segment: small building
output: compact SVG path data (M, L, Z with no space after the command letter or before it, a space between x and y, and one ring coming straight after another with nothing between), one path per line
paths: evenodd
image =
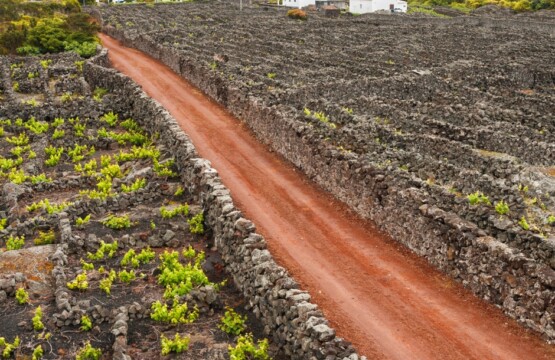
M310 5L315 5L315 0L283 0L282 5L286 7L297 8L302 8L306 7Z
M321 10L325 12L324 13L325 17L330 18L338 18L340 15L340 11L336 6L332 5L326 5L321 7Z
M282 0L281 5L286 7L299 8L305 8L310 6L314 6L318 9L322 9L323 6L334 6L340 10L348 10L348 0Z
M382 10L388 11L395 12L407 12L408 7L406 1L400 0L350 0L349 11L352 13L359 14L370 13Z
M348 1L346 0L315 0L315 4L318 9L323 9L325 5L326 6L335 6L337 9L342 10L348 10Z

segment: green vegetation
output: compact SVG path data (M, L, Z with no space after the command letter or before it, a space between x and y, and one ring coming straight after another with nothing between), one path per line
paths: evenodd
M197 319L199 315L199 311L196 306L192 311L189 311L187 303L179 304L176 297L170 310L167 304L163 304L159 301L154 302L151 307L151 313L150 318L156 321L164 322L176 325L177 324L188 324L192 323Z
M46 232L40 231L39 232L39 236L34 240L34 244L38 246L43 245L51 244L54 243L55 239L55 234L53 229L50 230Z
M26 292L24 288L18 288L16 291L16 295L15 295L17 303L21 305L26 304L27 304L29 300L29 296L27 292Z
M64 151L63 147L57 148L53 146L49 146L45 148L45 153L48 157L49 158L45 160L45 165L52 167L57 165L59 162Z
M8 251L13 250L17 250L21 249L24 246L25 242L25 238L23 235L18 237L16 236L10 235L6 242L6 248Z
M35 309L35 313L32 319L33 327L34 330L36 331L40 331L44 329L44 325L42 322L42 314L43 316L42 310L40 306L39 306Z
M203 224L204 220L204 217L202 213L200 213L189 219L187 221L189 225L189 231L193 234L198 234L200 235L204 233L204 228Z
M98 360L102 357L102 352L99 348L95 348L91 346L90 341L87 341L84 347L79 350L76 356L76 360Z
M477 204L491 205L491 203L488 197L486 196L481 192L478 191L476 192L468 195L467 198L469 202L470 205L479 205Z
M253 338L251 333L243 336L239 336L235 347L230 346L228 347L230 358L232 360L269 360L271 359L268 353L268 349L269 345L267 339L259 340L255 346Z
M37 202L33 203L26 207L26 211L32 212L39 209L46 210L47 213L50 214L58 213L64 210L68 207L72 205L72 203L68 202L63 202L59 204L51 204L49 200L48 199L44 199Z
M468 12L482 6L493 4L511 9L518 12L546 9L555 9L555 0L413 0L409 2L409 12L423 12L432 15L439 15L430 8L433 6L448 6L464 12Z
M132 224L128 215L127 214L120 216L119 217L112 214L110 215L109 215L107 219L102 222L103 225L111 229L115 230L119 230L123 229L130 228Z
M336 129L337 128L336 124L330 121L328 116L323 112L318 112L312 111L308 108L304 108L303 111L306 116L311 117L325 124L330 128L332 129Z
M529 230L530 228L530 226L525 216L522 216L518 223L523 230Z
M35 347L33 352L32 355L32 360L38 360L42 358L44 354L43 350L41 345L40 344Z
M550 225L555 225L555 216L553 215L549 215L546 220L547 224Z
M246 316L242 316L238 314L231 308L227 307L224 315L221 319L221 323L218 326L221 330L231 335L235 335L236 336L242 333L246 328L245 322L247 318Z
M52 135L52 139L55 140L63 138L65 136L65 132L64 130L56 129L55 130Z
M102 279L99 284L99 288L104 291L107 295L111 295L111 289L113 282L116 278L116 272L113 270L111 270L106 278Z
M113 258L118 248L118 242L116 241L110 244L105 243L103 240L101 240L99 249L93 254L89 252L87 254L88 259L94 261L96 261L103 260L106 254L108 255L108 258Z
M87 315L83 315L81 318L81 325L80 329L83 331L90 331L92 328L92 321Z
M4 230L6 227L8 219L6 218L2 218L4 219L0 219L0 230Z
M184 190L182 186L178 186L178 187L173 195L177 197L182 195L184 194Z
M95 270L93 269L95 268L93 263L87 263L85 260L81 259L80 258L80 263L82 267L82 270L87 271Z
M123 257L120 263L123 266L130 266L134 268L138 268L142 264L146 264L152 261L155 257L155 253L148 247L144 249L137 255L134 249L130 249Z
M509 213L510 210L508 205L503 199L495 204L495 209L497 213L501 215L505 215Z
M88 289L88 280L86 271L81 272L83 273L77 275L74 280L71 281L66 284L69 290L81 290L83 291Z
M0 15L0 25L4 30L0 35L0 55L14 54L25 55L33 55L49 53L56 53L66 51L74 51L84 57L90 57L96 53L96 46L99 42L96 34L99 30L98 25L91 21L89 15L81 12L80 6L77 0L47 1L40 3L25 2L18 0L2 0L2 15ZM46 69L50 63L41 63L42 67Z
M77 227L81 227L86 224L90 221L91 215L89 214L83 218L77 217L76 221L76 225Z
M118 272L118 277L121 282L125 283L129 283L134 280L135 280L136 276L134 270L129 271L125 270L121 270L123 271Z
M160 177L167 178L176 177L178 174L171 169L172 168L174 164L174 160L169 160L162 163L159 163L155 158L154 163L154 172Z
M100 87L96 87L93 92L93 99L98 102L101 102L103 97L108 93L108 90Z
M113 113L114 112L110 112L105 114L100 118L101 123L102 122L104 122L107 124L111 127L115 127L117 125L118 119L118 115Z
M145 187L146 185L146 179L142 178L139 178L138 180L137 178L133 184L129 186L124 184L121 185L121 188L123 192L133 192Z
M190 341L189 337L182 337L177 333L176 333L173 340L164 336L164 334L161 335L161 346L162 350L161 352L164 356L169 354L172 352L176 353L180 353L188 350L189 346L189 341Z
M29 138L25 133L21 133L17 136L13 136L9 138L6 138L6 141L11 144L15 146L24 146L28 145L29 141Z
M173 208L174 209L169 209L165 207L161 207L160 209L160 213L163 219L170 219L180 214L187 216L189 213L189 208L188 204L184 204Z
M187 294L195 287L206 285L216 285L209 281L201 266L204 261L205 255L203 251L198 253L191 247L190 247L182 253L187 260L183 262L180 261L178 252L174 251L170 252L166 251L160 256L161 262L159 269L162 271L158 277L158 283L165 287L164 298L173 298L176 296L182 296Z
M4 337L0 337L0 348L4 348L2 352L2 357L6 359L11 357L12 355L19 346L20 344L20 340L19 336L16 336L13 343L7 343Z

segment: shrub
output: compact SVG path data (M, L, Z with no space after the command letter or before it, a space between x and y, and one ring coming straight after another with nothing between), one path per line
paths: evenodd
M555 225L555 216L553 215L549 215L546 220L548 225Z
M125 283L129 283L134 280L135 280L136 276L134 271L133 270L129 271L125 270L123 270L118 273L118 277L121 282Z
M253 339L252 334L246 334L248 335L241 336L237 339L237 343L235 347L230 346L228 347L230 358L232 360L270 360L270 357L268 353L268 348L269 344L267 339L259 340L255 346Z
M7 138L6 139L7 142L15 146L24 146L28 145L29 141L29 137L24 133L20 133L18 136L14 136Z
M300 9L292 9L287 12L287 15L289 18L301 20L307 20L308 16L307 16L306 12Z
M33 327L33 328L35 331L39 331L44 329L44 325L42 322L42 314L43 316L42 310L40 306L39 306L35 309L35 313L32 319Z
M87 275L86 271L81 272L83 273L77 275L75 279L71 281L66 284L69 290L81 290L83 291L88 289L88 282Z
M150 318L156 321L164 322L176 325L177 324L188 324L192 323L197 319L199 315L199 311L196 306L192 311L189 311L187 303L179 304L175 298L171 309L169 311L167 304L163 304L159 301L154 302L151 307L151 313Z
M92 263L87 263L85 260L81 259L80 258L80 263L82 267L82 270L87 271L94 270L94 264Z
M55 234L53 229L50 230L46 232L39 231L39 236L34 240L34 244L38 246L43 245L51 244L54 243L55 239Z
M179 214L186 216L189 214L189 208L188 204L184 204L176 207L170 210L167 209L169 208L163 207L160 208L160 213L163 219L170 219L178 215Z
M30 176L29 179L30 179L32 184L44 183L48 183L52 181L52 179L48 177L43 173L39 174ZM31 151L29 154L29 158L31 158Z
M5 341L5 338L1 337L0 338L0 347L4 346L4 349L2 353L2 357L5 358L10 358L14 352L19 346L20 344L20 340L19 336L16 336L13 343L9 343Z
M98 102L101 102L103 97L108 93L108 90L100 87L96 87L93 92L93 99Z
M40 209L46 210L47 213L50 214L58 213L64 210L68 207L72 205L73 204L69 202L65 202L58 204L51 204L49 200L48 199L44 199L40 201L33 203L26 207L26 210L30 212Z
M105 278L100 281L99 288L104 291L107 295L111 295L111 289L113 282L116 278L116 272L113 270L111 270L106 278Z
M100 118L101 123L102 122L104 122L107 124L111 127L115 127L117 125L118 119L118 115L113 113L114 112L110 112L105 114Z
M508 214L510 209L508 205L503 199L495 204L495 209L497 213L501 215L505 215Z
M469 200L470 205L476 205L480 204L491 205L491 203L488 197L483 194L483 193L478 191L474 193L467 196L468 202Z
M189 346L190 338L188 337L182 337L177 333L176 333L173 340L166 337L162 333L161 337L161 341L162 355L167 355L172 352L179 353L188 350Z
M522 216L518 223L524 231L525 230L529 230L530 228L530 227L525 217L523 216Z
M102 355L102 353L100 349L99 348L95 348L91 346L90 341L87 341L84 347L78 351L77 355L76 356L76 360L99 360Z
M105 226L111 229L115 230L119 230L124 229L132 227L130 226L132 225L128 215L124 215L119 217L112 214L110 215L109 215L107 219L102 222Z
M101 169L101 174L108 176L112 178L119 178L123 177L123 174L119 165L117 164L109 164Z
M86 224L90 221L91 215L89 214L83 218L77 217L76 221L76 225L77 227L81 227L85 224Z
M19 237L10 235L7 241L6 242L6 248L8 251L11 250L18 250L22 248L24 246L25 242L25 238L23 235Z
M118 242L116 241L110 244L105 243L103 240L101 240L99 249L93 254L89 252L87 254L88 259L91 260L96 261L103 260L107 252L109 258L112 258L115 254L118 248Z
M199 213L192 218L187 220L187 221L189 225L189 231L193 234L198 234L200 235L204 233L204 228L203 224L204 218L202 213Z
M81 318L81 325L80 329L83 331L90 331L92 328L92 321L87 315L83 315Z
M26 292L24 288L18 288L16 291L16 295L15 295L17 303L21 305L26 304L27 304L29 300L29 296L27 292Z
M246 316L242 316L238 314L231 308L227 307L224 315L221 319L221 323L218 326L221 330L231 335L235 335L236 336L242 333L246 328L245 322L247 318Z
M42 358L44 354L43 350L41 345L40 344L35 347L33 352L32 355L32 360L38 360Z
M131 185L130 186L123 184L121 186L122 191L127 193L129 192L133 192L145 187L146 185L146 179L142 178L138 178L140 179L136 179L135 182Z

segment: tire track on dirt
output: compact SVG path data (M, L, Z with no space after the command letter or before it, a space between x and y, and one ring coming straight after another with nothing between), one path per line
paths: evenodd
M266 237L269 247L277 262L288 269L312 296L341 336L353 342L359 352L378 359L555 359L555 350L505 316L496 308L483 302L417 257L380 233L368 223L353 215L348 208L310 182L298 171L258 142L244 125L164 65L137 50L124 47L117 41L105 35L101 35L104 46L109 49L109 57L114 67L132 78L169 111L192 140L201 156L209 160L218 171L224 183L231 191L238 207L257 225L258 231Z

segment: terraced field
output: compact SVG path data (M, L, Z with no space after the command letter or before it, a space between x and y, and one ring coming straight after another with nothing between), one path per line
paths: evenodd
M182 359L229 359L228 347L235 347L238 334L254 333L255 345L262 332L262 326L252 313L244 311L245 301L224 270L223 260L215 249L211 230L205 225L203 208L198 205L198 194L190 193L188 186L181 181L171 152L158 141L159 134L146 130L141 124L143 119L131 119L120 98L127 96L122 88L107 89L91 86L83 77L84 61L76 55L63 55L37 58L0 58L1 87L0 112L0 158L2 197L0 208L0 323L0 349L4 358L87 359L155 359L171 353L182 352ZM270 345L270 352L279 358L274 345ZM225 314L228 326L221 325ZM181 342L175 342L177 333L181 336Z
M377 15L329 20L312 13L306 22L287 19L284 12L253 7L241 13L231 4L207 3L190 5L108 7L101 10L104 31L157 58L188 79L249 124L257 136L362 215L376 221L381 228L482 297L505 309L506 313L553 340L555 315L555 46L552 25L530 17L530 27L520 17L492 20L477 18L441 19Z

